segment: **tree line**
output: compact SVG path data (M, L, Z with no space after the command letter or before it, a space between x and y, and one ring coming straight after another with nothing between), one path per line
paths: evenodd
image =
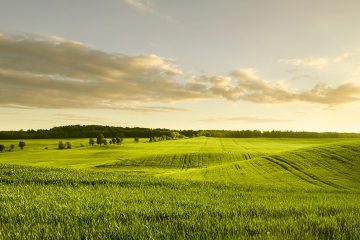
M180 135L176 138L187 137L189 138L202 136L211 137L238 138L266 137L271 138L355 138L360 137L360 133L319 132L293 131L278 131L242 130L174 130L162 128L155 128L157 129L133 127L135 128L92 125L72 125L68 126L53 127L49 129L8 131L0 131L0 139L47 139L54 138L58 139L65 138L91 138L100 134L103 134L104 138L111 138L115 137L124 138L147 138L155 140L159 140L169 138L174 138L173 134L176 132Z

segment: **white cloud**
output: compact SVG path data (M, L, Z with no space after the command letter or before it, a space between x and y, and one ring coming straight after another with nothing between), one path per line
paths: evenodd
M115 108L132 111L156 112L173 111L181 111L181 109L167 109L163 107L144 107L144 103L166 103L180 101L190 101L198 99L226 99L232 101L244 101L273 104L277 103L302 102L317 103L329 105L337 105L360 100L360 87L353 83L347 83L337 86L333 86L322 84L306 91L291 89L281 82L268 81L259 77L255 69L239 69L226 76L194 76L185 80L185 75L172 59L163 58L155 55L129 56L118 54L112 54L89 48L77 42L68 40L58 37L47 37L35 35L9 36L2 34L0 41L0 106L16 107L53 108Z
M348 53L341 53L343 54L339 54L334 60L336 62L341 62L347 59L349 59L347 58L351 55Z
M297 58L289 59L282 59L278 61L289 65L298 66L306 66L318 69L321 69L325 67L329 62L330 61L326 58L316 57L306 57L308 58L296 59Z
M174 19L170 16L162 13L153 8L150 4L150 1L148 0L147 1L143 0L125 0L125 3L137 10L146 13L148 13L156 15L164 19L169 22L174 22Z
M156 11L150 6L148 1L138 0L126 0L126 3L131 6L137 9L138 10L146 12L154 13Z
M346 60L351 55L348 53L342 53L334 57L329 57L331 58L323 57L312 57L300 58L280 59L279 62L294 66L304 66L317 69L322 69L332 63L339 63Z

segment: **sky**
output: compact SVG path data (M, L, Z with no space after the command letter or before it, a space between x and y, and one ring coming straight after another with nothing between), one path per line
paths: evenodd
M0 0L0 130L41 129L64 125L91 124L118 126L181 129L240 129L360 132L360 32L356 29L360 24L360 1L354 0L271 0L199 0L195 1L155 0L63 0L59 1L39 0Z

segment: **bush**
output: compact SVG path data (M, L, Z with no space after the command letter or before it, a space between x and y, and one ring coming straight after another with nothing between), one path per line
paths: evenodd
M89 139L89 143L92 147L95 143L95 140L92 138Z
M59 141L58 145L58 149L65 149L66 147L66 145L61 141Z
M20 147L22 151L23 149L26 145L24 141L20 141L19 143L19 147Z
M5 148L5 146L4 145L0 145L0 152L2 152Z
M10 151L13 151L15 149L15 145L13 144L11 144L10 147Z
M117 144L122 144L123 140L123 138L117 137L116 136L115 140Z

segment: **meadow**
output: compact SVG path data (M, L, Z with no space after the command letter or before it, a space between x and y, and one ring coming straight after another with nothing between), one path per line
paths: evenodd
M149 143L143 138L138 144L131 139L125 139L122 145L88 146L88 139L61 139L72 142L73 149L57 150L58 139L26 140L26 146L23 151L16 147L14 152L0 152L0 239L283 239L360 239L360 139L338 139L235 138L214 138L198 137ZM19 140L0 140L3 145L17 144Z

